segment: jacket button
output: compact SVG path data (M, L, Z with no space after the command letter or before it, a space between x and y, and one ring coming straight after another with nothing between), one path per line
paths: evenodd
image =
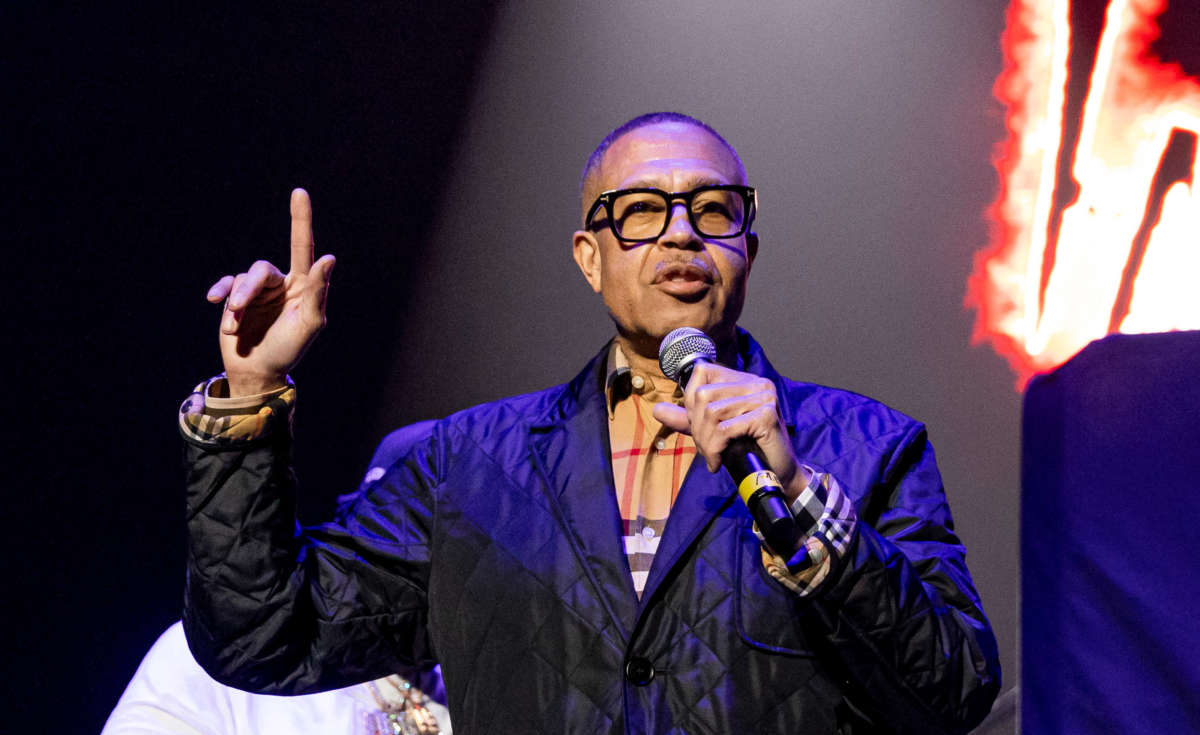
M625 668L625 673L629 682L637 686L646 686L654 679L655 671L651 662L644 658L640 657L632 657L627 662Z

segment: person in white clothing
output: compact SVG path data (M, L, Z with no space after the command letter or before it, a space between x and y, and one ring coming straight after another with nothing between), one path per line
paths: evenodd
M148 652L107 721L101 735L425 735L452 734L448 709L398 674L342 689L300 696L274 696L249 693L218 683L202 670L189 651L180 622L168 628ZM425 687L440 691L440 673L435 668Z

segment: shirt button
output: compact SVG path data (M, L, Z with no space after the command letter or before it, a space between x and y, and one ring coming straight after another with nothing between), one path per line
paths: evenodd
M634 389L640 390L644 387L645 381L643 377L639 375L633 376L631 382Z
M652 539L655 535L655 531L652 527L646 526L641 531L642 536L647 539Z
M646 686L653 680L655 673L653 666L647 659L640 657L632 657L627 662L625 668L626 677L629 682L637 686Z
M659 451L664 450L666 446L666 442L664 438L660 438L655 441L655 446Z

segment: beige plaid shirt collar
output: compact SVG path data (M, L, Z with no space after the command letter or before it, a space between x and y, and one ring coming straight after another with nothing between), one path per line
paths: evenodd
M615 339L610 344L607 359L605 388L606 404L609 420L613 420L616 405L634 394L638 394L651 403L669 401L682 406L683 392L678 385L664 377L633 370L626 356Z

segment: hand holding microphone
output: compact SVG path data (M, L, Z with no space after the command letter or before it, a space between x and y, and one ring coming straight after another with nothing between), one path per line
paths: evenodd
M723 465L729 470L760 531L773 551L787 559L800 542L800 534L789 507L789 500L797 497L809 479L797 462L778 412L775 385L767 379L734 370L716 363L716 350L711 340L699 330L685 327L672 331L662 342L659 355L664 374L685 388L684 408L663 402L654 407L654 418L672 429L692 436L710 471L716 471Z

